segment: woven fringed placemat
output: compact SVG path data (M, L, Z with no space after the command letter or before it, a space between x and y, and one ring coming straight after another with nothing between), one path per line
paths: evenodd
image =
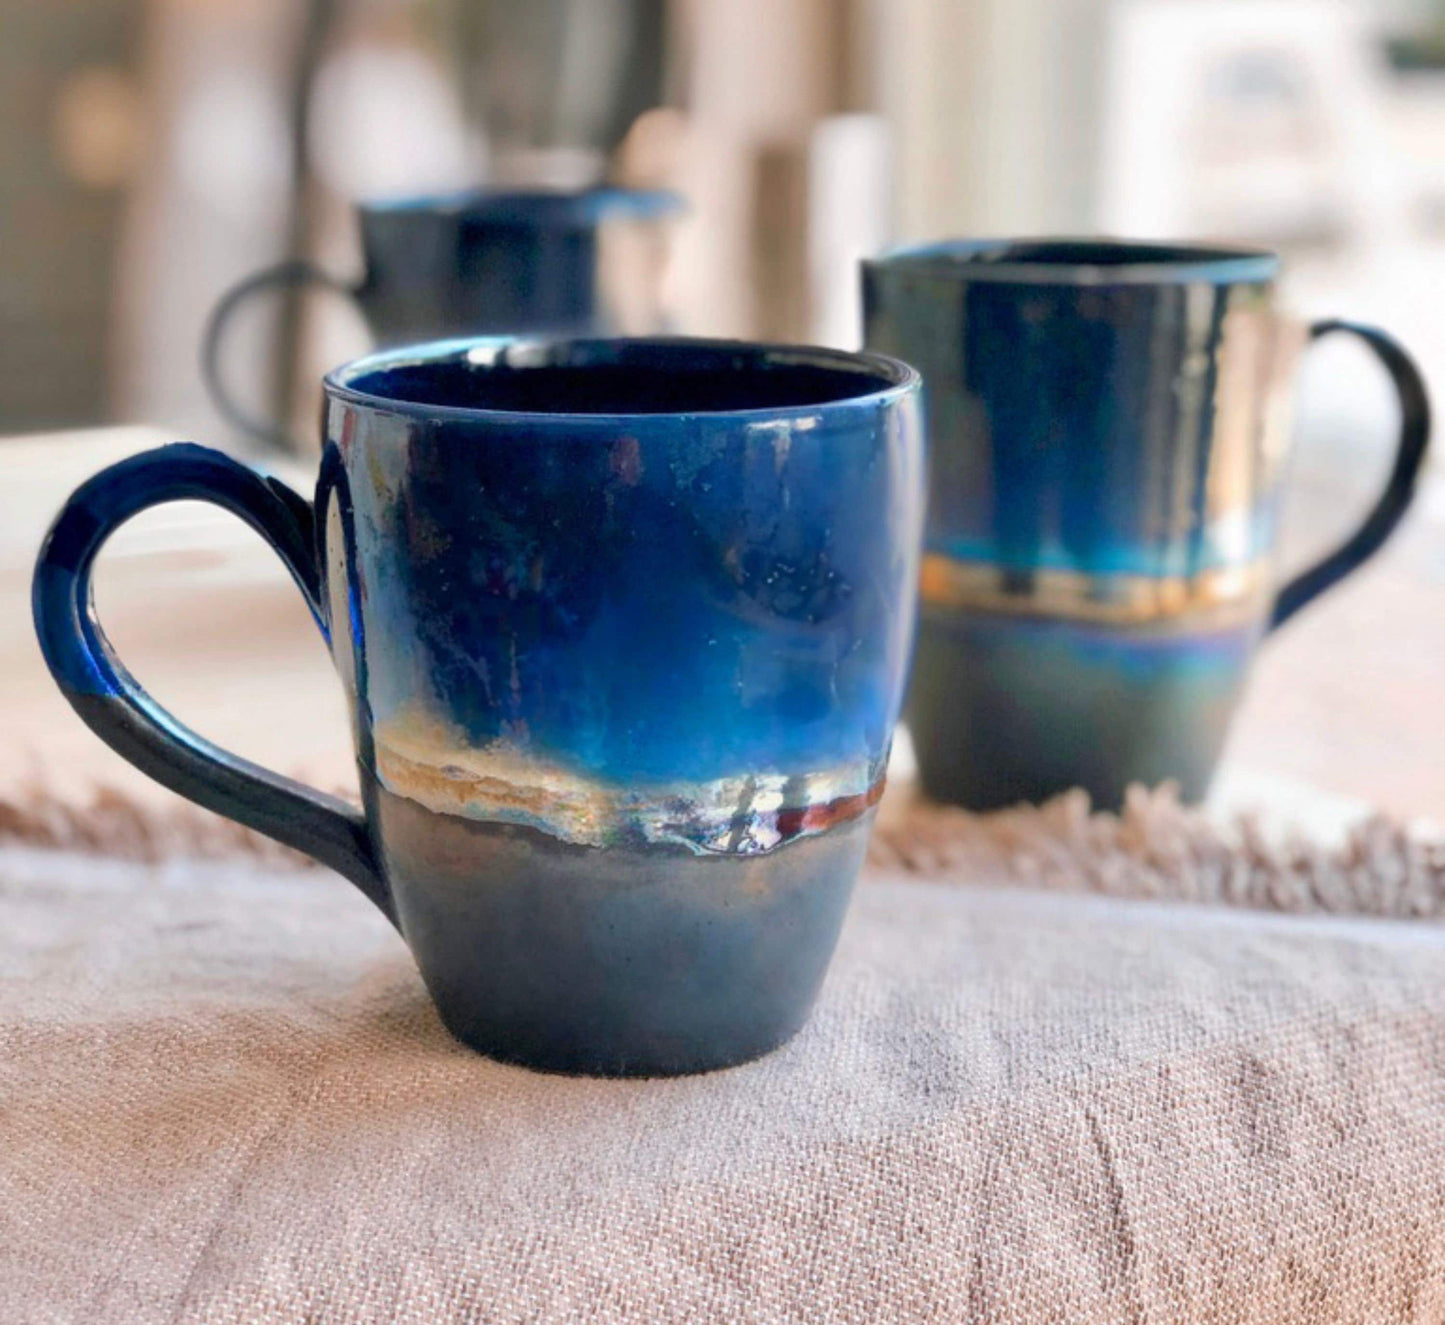
M1119 813L1092 810L1087 793L1076 789L1045 803L980 814L930 803L906 786L885 800L870 849L870 863L877 868L935 879L1294 912L1437 919L1445 914L1445 842L1379 814L1364 818L1337 845L1323 846L1298 833L1283 838L1266 832L1258 814L1241 814L1228 821L1180 803L1176 787L1167 783L1156 789L1132 786Z
M264 863L297 868L316 866L315 861L230 820L178 799L163 808L104 785L94 789L87 800L75 801L56 794L37 779L8 796L0 796L0 848L8 844L56 849L132 861L157 862L174 858L247 858Z
M1434 919L1445 916L1445 842L1379 814L1363 820L1339 844L1324 846L1298 834L1282 838L1265 832L1258 815L1244 814L1228 820L1180 803L1175 787L1132 788L1120 813L1095 810L1081 789L1044 803L979 814L927 802L906 782L885 797L869 852L869 865L878 871L970 885L1008 886L1302 913L1327 913ZM180 801L161 809L110 788L98 788L86 802L67 801L37 783L0 802L0 842L46 847L133 860L246 857L283 867L306 868L314 861L224 818Z

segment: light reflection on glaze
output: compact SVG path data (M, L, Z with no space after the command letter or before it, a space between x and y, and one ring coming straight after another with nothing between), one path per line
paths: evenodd
M374 727L375 771L383 787L434 812L484 822L513 824L534 829L574 845L599 847L629 842L684 847L698 854L755 855L770 852L797 838L817 834L864 814L881 798L888 756L800 776L769 772L697 782L618 787L545 762L502 740L479 749L466 746L464 737L433 716L413 707Z

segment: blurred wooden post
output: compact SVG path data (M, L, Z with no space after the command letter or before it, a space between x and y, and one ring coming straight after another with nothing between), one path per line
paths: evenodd
M681 100L688 114L691 150L678 182L694 202L693 233L679 256L683 319L689 331L805 339L810 329L807 201L808 155L813 129L818 120L849 108L850 89L858 82L849 46L857 0L673 0L673 56L683 73Z
M765 340L808 341L810 325L807 242L809 214L807 142L763 142L754 149L752 254L755 288L754 314L756 334Z
M205 318L222 291L245 273L282 257L287 239L287 190L291 170L284 73L297 38L294 7L283 0L148 0L141 67L150 135L141 175L128 207L117 289L114 327L116 411L120 417L147 419L215 441L224 437L201 381L197 358ZM227 357L237 393L259 407L265 398L275 303L239 325Z
M1103 71L1100 51L1107 0L875 0L880 74L879 101L893 129L896 146L897 227L905 238L1086 231L1094 220Z

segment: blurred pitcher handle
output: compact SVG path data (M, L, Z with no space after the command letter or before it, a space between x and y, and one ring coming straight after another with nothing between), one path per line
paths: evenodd
M1360 338L1380 360L1395 386L1400 406L1400 430L1394 464L1384 491L1358 529L1343 544L1284 585L1275 598L1268 629L1276 629L1308 603L1359 567L1384 544L1411 504L1429 441L1431 422L1429 400L1424 380L1414 361L1397 341L1377 328L1331 318L1311 325L1311 341L1339 331Z
M275 288L318 285L355 298L355 288L305 260L290 260L253 273L226 292L216 305L207 322L202 345L202 372L207 390L218 411L229 424L257 439L284 450L296 450L295 445L282 426L254 415L237 403L226 385L221 369L222 344L227 325L235 312L254 295Z

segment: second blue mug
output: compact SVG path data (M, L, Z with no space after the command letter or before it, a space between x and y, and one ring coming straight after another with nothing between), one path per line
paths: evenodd
M1401 347L1380 330L1331 320L1306 329L1276 308L1277 257L1258 251L1104 241L953 242L902 251L864 265L866 343L915 364L924 377L930 444L930 490L920 632L907 712L924 789L935 798L983 810L1083 786L1101 805L1116 806L1131 783L1176 780L1189 800L1204 795L1259 639L1359 565L1383 543L1410 501L1430 431L1422 377ZM1273 581L1276 520L1287 469L1292 372L1305 339L1335 333L1358 336L1379 357L1399 392L1402 429L1388 486L1353 537L1315 566L1280 586Z
M723 342L467 340L374 355L326 379L325 444L314 503L218 452L185 443L145 453L102 472L75 492L50 531L35 572L34 609L43 654L70 704L101 737L150 776L195 801L316 857L353 881L403 933L445 1023L465 1043L497 1057L545 1069L604 1074L673 1073L725 1066L774 1048L802 1025L828 965L880 795L912 637L924 501L917 374L884 357ZM285 561L328 642L351 704L364 809L359 811L220 751L167 716L121 666L95 619L89 586L94 555L117 526L144 508L180 498L214 501L258 529Z
M204 333L202 360L207 387L221 415L240 430L273 444L290 445L282 429L241 408L225 386L220 355L232 316L256 295L278 287L314 284L353 298L379 347L468 335L534 333L557 335L647 335L667 330L661 285L664 263L660 228L681 210L682 198L669 191L610 187L585 190L484 190L363 202L356 209L365 270L357 282L343 280L306 261L283 262L247 277L220 298Z

